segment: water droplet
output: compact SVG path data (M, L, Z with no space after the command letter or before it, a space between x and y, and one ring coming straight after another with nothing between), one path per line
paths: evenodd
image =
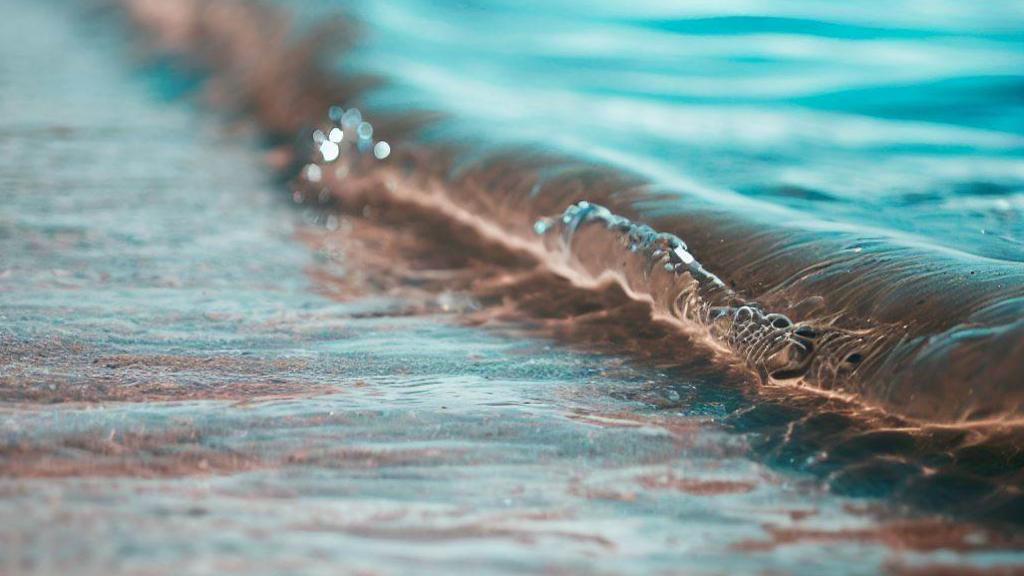
M321 181L322 175L322 171L319 165L315 164L307 164L304 170L304 175L306 179L310 182L316 183Z
M360 139L370 139L373 134L373 128L371 124L367 122L362 122L358 125L357 132Z
M382 160L386 158L390 155L391 149L390 145L385 141L379 141L374 147L373 151L374 155L377 159Z
M551 220L546 218L541 218L536 221L533 226L533 229L536 234L541 235L545 234L550 228L552 224Z
M358 108L351 108L343 113L341 124L343 128L354 128L360 125L362 121L362 115Z
M338 158L340 154L340 149L337 143L326 140L321 143L319 150L323 157L324 161L328 162L332 162Z

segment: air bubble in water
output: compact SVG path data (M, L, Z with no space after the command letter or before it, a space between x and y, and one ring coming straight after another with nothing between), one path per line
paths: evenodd
M328 116L331 121L336 122L340 122L342 119L345 111L341 106L335 105L329 108L328 112Z
M377 159L382 160L386 158L390 155L391 149L389 144L385 141L379 141L374 147L373 151L374 155Z
M336 128L332 128L328 135L328 139L332 142L339 143L343 140L344 136L344 132L339 128L335 127Z

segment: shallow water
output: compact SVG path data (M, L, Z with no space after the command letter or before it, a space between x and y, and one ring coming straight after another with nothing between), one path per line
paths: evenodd
M676 9L649 3L629 10L555 3L524 11L498 1L440 6L415 2L373 4L276 2L280 10L239 26L241 9L197 3L156 27L158 37L178 27L193 38L175 48L195 64L212 67L223 87L275 137L288 139L324 123L327 106L358 107L377 130L363 142L347 127L349 138L331 153L344 168L329 170L335 159L298 147L319 172L307 191L355 204L384 197L417 205L511 247L527 251L557 273L584 285L613 277L636 299L654 301L654 313L708 333L711 341L769 381L788 381L847 398L920 424L1014 426L1024 405L1019 376L1024 349L1024 270L1020 268L1022 136L1020 130L1018 11L1014 6L935 7L923 12L913 3L895 3L882 12L831 9L795 2ZM600 205L650 231L647 240L669 233L688 247L697 267L671 268L674 280L658 274L667 251L619 234L565 233L539 243L533 231L577 202ZM375 140L388 140L389 161L375 167L360 160ZM716 287L693 294L690 270L703 270ZM317 29L320 39L299 40Z
M477 292L459 290L451 272L411 258L421 276L392 278L374 265L374 247L389 259L387 223L295 205L267 167L251 125L227 125L188 99L190 83L170 70L128 62L132 48L105 19L74 5L18 1L5 5L0 23L0 77L0 363L0 565L6 573L294 573L521 572L754 574L763 572L865 574L968 565L980 568L1024 564L1020 544L1005 533L903 510L890 502L839 497L796 466L770 466L763 448L762 412L752 411L749 375L721 366L687 339L672 340L691 359L668 364L564 334L522 312L502 314Z
M1024 275L1017 252L1020 219L1014 207L1021 163L1017 92L999 89L1020 57L1013 26L1018 12L949 7L921 15L912 3L888 6L889 21L795 2L682 14L650 5L629 13L561 4L525 11L486 2L447 8L413 3L345 6L353 15L337 20L338 3L276 3L281 10L256 10L198 2L176 10L137 9L143 26L191 63L212 70L222 91L274 137L300 144L292 150L315 170L315 181L297 173L298 194L354 204L390 199L442 216L441 227L452 225L531 255L560 276L591 285L612 277L635 299L652 302L653 314L704 333L712 346L744 363L765 381L811 387L923 425L1015 426L1024 406L1020 375L1024 353ZM886 101L911 101L920 118L860 107L868 96L841 98L827 107L806 100L853 91L899 93ZM295 137L326 125L328 106L349 111L333 129L349 137L321 154ZM604 206L617 218L585 219L541 240L536 235L573 206ZM652 103L644 87L661 82L705 89ZM635 77L640 70L648 82L623 82L625 95L610 97L600 84ZM659 242L668 237L689 248L682 267ZM377 140L388 140L388 162L364 162ZM745 81L773 94L738 98L735 84ZM609 224L620 217L637 225L630 233ZM972 78L967 96L947 86ZM910 80L940 84L923 91L905 84ZM355 138L360 119L376 132ZM816 174L817 188L800 181L799 173ZM608 49L633 42L635 51ZM965 214L961 199L978 208Z

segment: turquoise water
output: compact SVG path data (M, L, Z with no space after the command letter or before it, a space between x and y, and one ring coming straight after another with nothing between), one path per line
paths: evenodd
M1016 262L1024 261L1024 12L1019 2L861 2L843 4L778 0L762 2L533 2L450 2L409 1L342 4L365 23L365 37L343 66L382 75L394 84L369 100L378 106L449 111L446 133L493 143L496 139L565 151L638 171L670 189L696 193L717 205L729 204L751 212L766 204L787 207L818 220L849 224L854 229Z

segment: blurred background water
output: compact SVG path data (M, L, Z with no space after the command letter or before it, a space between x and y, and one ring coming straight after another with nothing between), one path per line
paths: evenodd
M791 0L727 0L719 2L540 2L399 0L392 2L284 2L312 20L342 5L365 23L365 34L354 57L346 54L342 66L386 76L393 83L372 98L375 105L448 111L453 116L444 129L455 134L560 149L641 172L658 182L756 211L759 201L794 208L823 220L847 223L856 228L1005 260L1024 260L1024 7L1020 2L866 1L839 4Z

